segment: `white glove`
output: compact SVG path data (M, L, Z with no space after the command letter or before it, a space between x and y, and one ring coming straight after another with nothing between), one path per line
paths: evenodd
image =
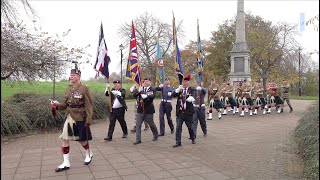
M138 92L142 92L143 91L143 87L139 87Z
M185 100L188 102L193 102L195 99L191 96L190 96Z
M113 90L114 91L110 91L116 96L121 96L121 92L119 91Z
M147 95L145 94L141 94L141 96L143 99L147 98Z
M183 90L183 86L181 85L174 91L177 93L181 92Z
M199 85L198 87L197 85L196 90L198 90L198 91L202 89Z
M168 92L167 96L168 94L169 98L172 94L172 92Z
M56 106L60 104L57 100L51 100L50 106L55 108Z
M131 94L134 90L135 88L136 90L136 86L134 84L130 89Z
M106 83L106 87L105 92L107 92L109 87L110 87L110 84L108 83Z
M161 84L160 83L159 88L161 88L165 85Z

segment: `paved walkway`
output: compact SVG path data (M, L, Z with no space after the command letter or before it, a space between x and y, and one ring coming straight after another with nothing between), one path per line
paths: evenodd
M208 137L203 137L199 126L196 144L191 144L186 126L183 126L182 148L171 148L175 143L175 135L171 133L166 123L166 135L153 143L151 130L142 133L142 144L133 145L136 136L130 132L127 139L121 139L122 133L118 122L116 126L112 143L103 141L108 126L108 122L100 122L92 125L92 132L94 136L94 140L90 142L90 147L94 153L93 161L88 167L82 164L85 156L83 148L75 142L71 143L70 153L71 168L64 172L57 173L53 170L62 162L61 143L58 137L59 133L34 135L15 139L1 146L1 178L5 180L32 179L72 180L103 179L126 180L163 179L170 180L179 179L196 180L200 179L223 180L231 179L235 180L296 179L287 173L293 167L287 163L292 161L287 151L289 133L296 125L301 115L312 101L292 100L294 112L289 114L287 107L284 113L278 115L274 112L270 115L259 115L250 117L247 113L244 118L237 115L226 115L219 121L214 113L214 121L207 121L208 131ZM131 130L133 122L133 117L132 107L126 114L126 120ZM159 129L158 112L154 115L156 124ZM159 100L155 103L158 107ZM129 103L129 108L134 104Z

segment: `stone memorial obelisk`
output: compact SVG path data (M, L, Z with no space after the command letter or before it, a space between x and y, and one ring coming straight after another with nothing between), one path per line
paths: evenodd
M236 37L234 45L233 43L233 48L231 52L231 68L229 76L230 78L230 82L233 86L233 95L235 95L235 89L237 85L238 80L242 80L247 79L247 81L251 81L250 64L250 54L245 38L245 19L244 4L244 0L237 0L237 6L236 27Z

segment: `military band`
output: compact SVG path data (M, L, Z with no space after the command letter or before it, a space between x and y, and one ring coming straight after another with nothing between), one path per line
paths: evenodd
M289 97L290 85L284 78L278 86L273 79L267 83L265 94L262 83L258 78L253 85L245 79L236 82L235 93L233 97L233 87L229 80L224 80L220 86L213 77L210 85L207 90L202 83L195 88L190 86L190 75L183 79L182 85L175 89L171 85L170 79L166 78L165 83L158 86L152 87L150 78L144 79L142 86L138 88L131 86L130 91L136 99L135 108L135 118L136 123L134 129L136 133L136 139L134 145L141 143L141 126L143 122L147 123L150 127L153 134L153 141L157 140L159 136L165 135L165 120L164 116L166 115L171 134L174 133L174 126L171 115L173 98L177 97L176 112L176 123L175 136L176 142L173 147L177 147L182 146L182 126L185 121L192 144L195 144L195 140L199 121L204 136L207 136L208 131L205 116L206 108L205 97L208 92L209 111L208 120L212 120L212 113L214 108L217 112L219 120L222 115L227 115L228 107L233 114L239 112L239 106L241 109L241 117L245 116L245 109L249 110L250 116L259 114L258 110L262 110L262 114L271 113L271 107L275 106L277 113L282 113L284 108L284 101L288 104L291 113L293 109L290 103ZM70 140L80 142L85 150L85 157L84 164L87 165L92 161L93 154L89 147L89 140L93 140L89 126L92 122L93 111L92 98L88 88L80 82L81 71L76 68L71 70L70 77L71 85L67 86L65 94L65 99L63 103L53 101L50 103L52 110L65 110L66 114L66 120L60 137L63 141L62 147L63 163L56 168L56 173L70 168L69 153L70 149L69 144ZM109 115L109 126L107 136L104 140L111 141L117 119L121 126L123 134L122 138L126 138L128 134L127 125L125 119L125 112L128 108L125 101L126 90L122 88L119 80L113 81L114 87L109 91L105 91L105 96L111 96L111 102L112 110ZM161 101L159 107L159 119L160 135L154 121L154 117L155 110L153 102L157 90L161 92ZM223 113L220 112L223 107ZM109 88L109 83L106 88Z

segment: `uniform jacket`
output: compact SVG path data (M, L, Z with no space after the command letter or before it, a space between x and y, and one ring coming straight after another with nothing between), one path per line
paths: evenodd
M280 94L280 90L279 92L280 89L276 86L278 85L269 85L268 90L268 94L270 94L272 96L279 96Z
M172 100L172 95L174 91L174 88L170 86L164 85L162 88L157 86L156 88L155 86L155 90L157 91L161 91L162 93L162 99L165 100Z
M137 112L140 113L151 114L155 113L155 109L154 106L153 101L155 97L155 92L156 94L155 88L151 87L149 87L145 93L144 90L142 92L138 92L136 89L133 93L133 97L137 99ZM141 96L142 94L146 94L147 96L147 98L143 99Z
M192 96L196 99L195 100L193 104L196 105L200 105L200 107L203 103L204 105L204 98L206 94L207 90L204 88L200 89L202 90L198 90L194 89L193 94ZM200 104L199 102L200 100Z
M232 96L233 87L230 83L229 85L226 85L225 90L225 95L226 97L231 98Z
M120 105L121 103L123 107L127 110L127 106L125 101L125 97L126 91L125 89L121 88L117 91L120 91L121 92L121 96L116 95L118 96L116 96L112 93L111 92L112 91L117 89L113 88L111 90L110 89L111 96L111 102L112 102L111 106L113 106L113 104L116 97L120 103ZM105 94L107 96L109 96L109 91L106 91Z
M242 93L241 97L251 98L251 92L250 94L251 89L252 88L248 85L244 83L243 82L241 89Z
M289 93L290 87L289 83L285 84L282 83L282 87L283 95L284 98L288 98L289 97Z
M257 97L262 98L263 96L263 89L262 85L254 85L253 88L252 93L253 91L253 98L256 99Z
M92 101L92 97L87 86L80 83L75 87L72 86L74 85L71 85L67 86L65 93L65 98L64 102L60 104L57 108L59 110L65 110L65 113L66 117L69 113L74 121L84 121L91 124L92 123L93 107Z
M215 85L210 85L208 88L208 100L210 101L212 99L216 100L220 100L221 93L221 89L219 85L217 84L213 84Z
M187 98L192 95L195 90L194 88L190 87L187 88L186 96L184 98L183 91L176 93L176 91L174 91L172 95L173 97L177 97L176 112L176 116L178 116L180 112L184 112L187 115L193 115L195 111L194 110L193 103L191 102L186 101ZM186 105L186 108L182 108L182 102L183 98Z

